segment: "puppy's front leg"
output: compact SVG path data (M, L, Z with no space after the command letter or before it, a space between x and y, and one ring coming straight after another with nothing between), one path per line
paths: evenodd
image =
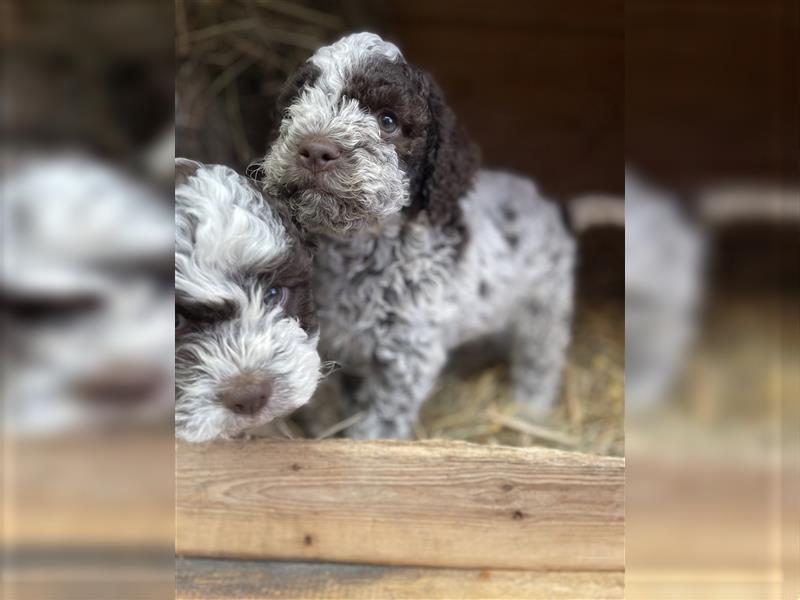
M363 439L413 439L415 423L421 407L431 390L446 360L446 350L438 345L418 345L408 344L401 353L393 349L383 348L376 351L376 358L362 383L354 393L354 398L357 408L365 413L365 418L347 430L348 437Z

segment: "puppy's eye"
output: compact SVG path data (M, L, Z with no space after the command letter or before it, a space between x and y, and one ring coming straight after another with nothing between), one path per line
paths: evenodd
M273 286L268 289L265 294L265 303L272 305L279 304L284 305L288 297L288 288L280 286Z
M378 121L381 129L388 134L393 134L397 132L399 127L398 121L396 116L394 113L387 111L383 111L378 116Z
M175 315L175 330L177 334L184 332L188 327L188 320L185 316L181 314L176 312Z

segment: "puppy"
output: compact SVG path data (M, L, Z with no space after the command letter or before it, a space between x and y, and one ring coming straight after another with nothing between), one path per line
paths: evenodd
M27 436L72 434L100 428L126 429L172 427L173 399L172 337L168 328L173 306L172 256L174 235L171 204L140 181L89 155L63 151L49 154L6 152L13 162L3 165L0 183L3 187L2 216L4 267L0 272L0 321L5 342L0 351L4 365L4 424L7 432Z
M317 351L318 329L311 287L312 256L285 211L230 168L178 159L176 165L175 331L176 431L179 437L194 442L233 437L289 413L305 403L313 393L319 377L320 361Z
M288 82L280 101L284 115L276 141L261 165L265 190L285 200L300 224L316 235L319 251L315 271L315 286L320 308L322 354L336 361L359 382L348 395L352 410L365 411L367 417L347 432L355 438L410 437L419 410L453 347L487 336L501 335L509 343L516 398L538 410L548 411L557 397L572 315L574 246L555 205L544 200L530 180L506 173L478 170L479 154L430 76L405 61L397 47L371 33L354 34L317 51Z

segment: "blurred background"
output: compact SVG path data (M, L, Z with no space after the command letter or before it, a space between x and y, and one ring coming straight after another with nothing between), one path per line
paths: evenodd
M561 204L588 195L623 199L624 14L622 1L572 0L565 2L515 0L458 2L331 0L297 2L234 0L219 2L177 1L176 155L234 166L242 172L265 154L280 116L275 111L276 98L288 76L318 48L354 31L372 30L398 45L407 60L430 72L444 90L450 104L483 151L483 166L515 171L534 178L543 193ZM459 355L427 403L416 433L419 438L452 438L484 443L548 446L621 456L624 444L624 235L620 216L615 226L593 228L581 236L578 311L562 400L552 417L538 420L513 403L506 365L483 362L483 368L474 369L474 352ZM290 421L282 429L283 434L301 437L304 433Z
M2 272L0 276L0 313L2 321L3 443L3 598L164 598L174 596L174 492L173 385L174 229L173 220L174 9L171 3L133 0L107 3L28 0L2 3L2 133L0 169L2 192Z
M626 184L626 558L626 598L797 598L800 542L798 534L798 433L800 390L800 140L798 100L798 3L793 0L666 2L658 0L627 0L625 7L625 153L629 166Z

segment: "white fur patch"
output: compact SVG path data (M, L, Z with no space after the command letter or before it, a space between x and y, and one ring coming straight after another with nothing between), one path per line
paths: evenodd
M362 66L365 61L377 55L382 56L394 61L403 61L402 53L394 44L385 41L378 35L367 32L361 32L344 37L330 45L321 48L308 60L320 69L321 75L315 86L327 94L334 97L340 96L343 89L351 75Z
M180 185L175 191L176 213L176 290L196 299L218 302L235 298L240 289L233 280L235 274L249 270L268 270L279 264L289 252L290 242L279 220L263 200L259 192L232 169L216 165L199 168L191 180L191 185Z

